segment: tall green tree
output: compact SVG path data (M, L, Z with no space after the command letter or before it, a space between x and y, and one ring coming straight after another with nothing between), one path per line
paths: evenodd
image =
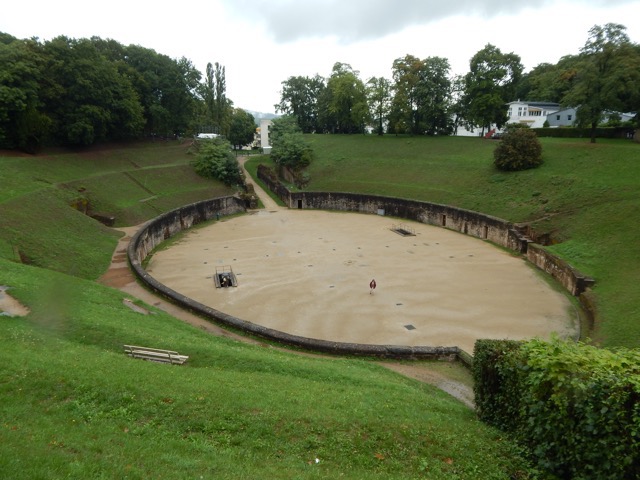
M419 108L425 131L428 135L449 135L452 131L452 82L450 78L450 66L448 60L442 57L429 57L422 62L422 67L420 71L420 81L418 85Z
M563 98L573 86L576 78L579 61L578 55L568 55L561 58L557 64L542 63L533 68L530 72L524 74L517 87L516 98L529 101L540 101L561 103Z
M60 36L45 44L43 50L49 85L43 91L42 97L46 107L45 112L53 121L57 139L60 143L70 145L89 145L96 142L137 136L141 132L144 121L141 107L134 89L128 78L120 73L114 64L101 53L90 39L75 40Z
M466 120L472 125L488 129L493 123L499 128L505 125L507 118L507 110L504 105L513 100L516 93L516 88L522 76L523 68L520 57L513 53L502 53L500 49L488 43L484 48L475 54L470 61L470 70L465 77L465 93L464 97Z
M310 133L319 131L318 119L319 117L319 106L318 102L323 90L326 88L325 81L321 76L317 75L313 77L299 76L293 76L282 82L281 98L279 103L274 106L277 112L294 116L297 120L299 126L304 133Z
M590 29L588 39L581 51L575 83L572 88L563 99L563 103L577 108L577 120L579 125L591 127L591 142L596 143L596 128L603 118L605 111L624 111L633 106L637 107L640 96L640 58L637 45L631 43L623 25L610 23L603 26L596 25Z
M324 123L329 131L335 133L362 133L369 120L369 110L367 102L366 89L363 82L359 77L359 72L352 69L350 65L338 62L334 64L331 76L327 82L327 87L323 92L320 102Z
M367 97L370 110L370 115L375 125L375 130L378 135L384 135L385 128L391 109L391 81L383 77L371 77L366 84L367 92Z
M420 78L420 74L423 64L420 59L412 55L406 55L404 57L394 60L392 68L393 88L394 93L392 103L390 115L390 129L396 133L407 133L418 134L422 129L421 125L420 98L419 90Z
M0 145L4 148L19 148L32 153L45 141L51 126L51 120L42 112L41 85L45 78L41 48L34 40L21 41L7 35L0 43L0 109Z
M230 124L229 133L227 137L234 149L238 149L253 142L256 132L256 125L254 116L244 110L239 108L234 108L232 114Z
M145 130L146 134L169 135L180 134L188 129L194 112L195 104L195 85L193 80L201 75L188 61L177 61L165 55L160 54L153 50L136 45L126 46L126 61L137 73L131 80L137 91L140 102L144 110L145 124Z
M281 167L286 167L295 173L300 174L302 170L308 166L313 158L313 151L310 145L305 139L297 122L297 118L292 115L286 115L273 120L269 130L270 143L272 147L271 153L271 157L276 164Z

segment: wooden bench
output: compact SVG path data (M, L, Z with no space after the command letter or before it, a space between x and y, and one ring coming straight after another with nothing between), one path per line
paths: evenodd
M188 360L188 356L178 354L178 352L174 351L130 345L124 345L124 350L127 355L131 357L150 361L182 365Z

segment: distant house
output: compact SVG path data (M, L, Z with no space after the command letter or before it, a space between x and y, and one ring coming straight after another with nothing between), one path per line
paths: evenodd
M220 135L213 133L198 133L196 136L197 139L214 139L219 137Z
M548 115L547 119L549 127L563 127L574 126L576 119L576 108L567 108L565 109L559 110Z
M260 134L260 146L263 150L263 154L271 154L271 148L269 140L269 128L273 120L264 118L260 120L260 128L259 126Z
M527 102L518 100L507 104L508 108L508 118L507 123L514 123L525 124L532 128L542 128L550 115L560 111L560 104L549 102Z

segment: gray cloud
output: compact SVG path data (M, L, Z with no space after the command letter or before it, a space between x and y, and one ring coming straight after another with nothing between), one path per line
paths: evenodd
M260 22L277 42L285 43L307 38L334 36L343 44L380 38L414 25L423 25L455 15L476 15L487 18L503 14L513 14L533 5L531 0L353 0L224 0L230 10L246 18ZM635 0L581 0L575 6L610 6L630 3ZM569 0L538 0L534 6L538 8Z

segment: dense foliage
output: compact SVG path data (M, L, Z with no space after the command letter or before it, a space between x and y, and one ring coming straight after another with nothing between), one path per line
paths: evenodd
M234 149L238 149L253 142L256 134L256 123L253 115L242 109L233 109L227 137Z
M0 32L0 148L18 148L32 152L44 145L87 146L95 143L151 136L172 137L196 131L200 125L212 126L214 130L227 134L232 103L225 96L224 68L217 65L210 83L200 83L201 74L187 58L174 59L138 45L125 46L113 40L104 40L98 37L73 39L62 36L42 42L35 39L21 40Z
M196 172L203 177L216 179L229 186L240 185L243 179L241 170L237 160L231 150L231 146L228 141L219 137L213 139L199 140L197 144L198 151L193 165Z
M560 103L564 107L578 107L580 125L592 128L602 122L606 112L636 112L640 110L640 45L630 42L623 25L594 26L589 32L589 38L579 55L564 56L554 65L543 62L526 73L517 53L506 53L489 43L470 59L468 72L464 75L451 76L448 59L439 57L420 58L410 55L395 59L391 68L391 79L372 77L364 81L366 102L362 98L362 82L357 71L348 65L337 63L329 78L294 76L282 82L281 101L275 105L276 111L295 117L304 133L321 132L347 133L362 132L369 128L376 133L405 133L415 135L446 135L455 133L457 125L485 130L491 127L503 128L507 119L505 104L517 99Z
M302 170L310 164L313 158L313 151L311 146L305 139L296 122L294 117L290 116L284 116L273 121L270 130L270 141L272 145L271 158L279 167L285 167L295 174L300 174Z
M501 141L494 151L494 165L499 169L505 171L519 171L537 167L542 164L542 147L534 130L527 128L515 128L508 128Z
M593 478L617 480L637 478L640 474L640 353L636 350L619 350L614 352L568 341L555 340L551 342L536 340L525 343L483 340L476 343L473 368L477 411L481 419L511 433L528 448L539 465L560 478L589 479Z

